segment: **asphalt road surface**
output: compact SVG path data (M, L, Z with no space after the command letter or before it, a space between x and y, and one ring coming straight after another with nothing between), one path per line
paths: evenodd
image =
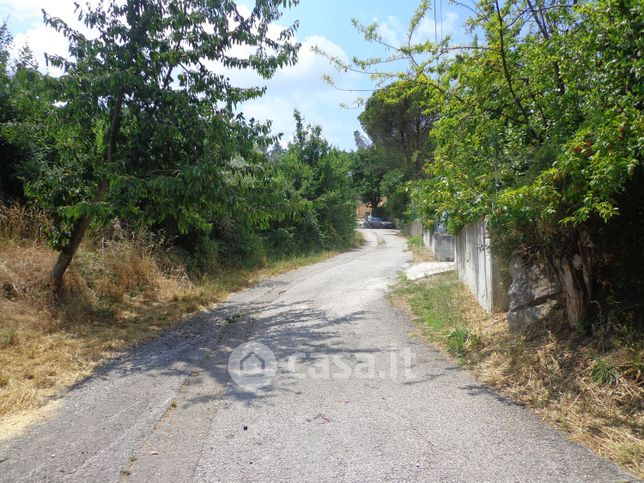
M329 481L374 481L397 480L502 482L507 481L626 481L634 478L568 439L529 411L496 394L417 337L407 316L389 305L384 294L410 259L404 240L391 230L364 230L368 243L362 248L270 280L232 296L227 303L186 323L108 364L94 376L76 385L65 395L63 406L53 418L37 425L22 437L0 443L0 479L4 481Z

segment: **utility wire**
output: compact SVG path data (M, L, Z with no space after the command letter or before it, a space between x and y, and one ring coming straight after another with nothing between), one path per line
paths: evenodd
M440 32L440 36L439 36L441 43L443 40L443 0L439 0L439 12Z
M434 24L434 31L435 43L438 44L437 22L436 0L434 0L433 4L432 5L433 16Z
M432 6L434 25L434 30L435 44L438 45L437 15L437 11L436 4L437 0L432 1ZM436 74L438 77L438 57L437 55L435 60L436 68Z

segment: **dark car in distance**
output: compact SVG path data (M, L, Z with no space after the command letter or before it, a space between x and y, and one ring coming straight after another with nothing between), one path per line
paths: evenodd
M366 220L364 226L367 228L385 228L392 229L396 227L393 222L387 221L375 216L369 215Z

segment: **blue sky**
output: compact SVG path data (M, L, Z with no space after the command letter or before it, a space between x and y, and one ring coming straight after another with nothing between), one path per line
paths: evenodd
M354 149L353 132L360 128L357 118L361 109L341 109L340 103L351 105L357 96L368 96L368 92L342 92L326 84L322 79L323 74L332 74L339 87L361 90L374 88L373 82L358 74L337 74L325 59L311 52L311 47L316 45L338 57L347 59L356 56L363 58L387 54L382 48L365 42L351 24L351 19L356 18L365 24L378 22L381 35L393 44L403 40L409 19L418 5L416 0L302 0L298 6L287 11L279 23L283 27L298 19L300 23L296 38L302 45L299 65L281 70L272 80L264 81L249 72L233 72L231 78L239 85L267 85L268 91L264 98L247 103L242 109L248 117L272 121L275 132L283 132L285 142L292 136L293 128L292 111L298 108L309 122L321 125L326 136L333 144L345 149ZM62 53L66 51L65 41L56 33L42 25L42 8L63 19L73 19L73 0L0 0L0 18L6 18L14 38L15 49L26 43L34 50L44 71L43 52ZM451 35L457 40L465 38L462 25L467 12L443 0L437 7L438 32ZM433 13L430 13L420 29L419 36L432 40L434 36ZM239 4L251 4L250 0L239 0Z

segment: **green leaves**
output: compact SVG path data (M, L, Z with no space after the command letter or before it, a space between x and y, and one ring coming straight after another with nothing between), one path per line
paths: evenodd
M280 218L274 217L264 235L274 250L280 253L307 252L321 249L334 249L343 248L349 245L355 226L355 216L356 198L351 185L350 171L352 162L351 155L332 147L324 137L319 126L306 125L303 117L297 110L294 115L296 126L295 138L285 153L277 153L273 159L273 182L278 183L283 192L277 191L271 205L273 214L282 213Z
M446 78L426 81L430 85L448 86L437 102L439 118L430 135L437 145L436 160L428 169L431 180L417 183L414 198L429 218L447 213L455 230L475 218L488 217L499 228L499 237L525 224L560 225L580 225L597 217L607 222L619 214L618 198L641 165L643 130L642 102L644 66L641 56L642 47L641 28L644 23L641 2L608 0L585 3L573 8L556 2L543 6L529 2L505 2L501 5L491 0L477 3L478 13L469 22L484 34L484 42L446 61ZM419 81L417 69L410 69L410 81ZM426 54L431 57L436 53L427 47Z
M272 76L277 69L296 62L298 46L293 40L295 27L286 28L277 40L268 36L268 26L281 16L280 6L297 4L293 1L258 0L250 12L245 13L233 2L213 2L202 0L127 0L123 2L104 2L95 7L77 7L77 15L93 34L85 36L63 20L44 14L45 23L65 36L70 45L68 57L48 56L48 63L64 70L54 100L57 106L57 122L51 126L56 142L56 155L41 162L38 179L31 182L28 192L42 204L59 215L61 226L66 226L86 216L102 224L115 216L140 224L169 229L183 235L194 232L210 234L215 218L230 215L235 205L242 205L250 226L267 225L266 216L258 213L244 197L249 196L249 188L240 188L256 175L250 167L263 163L260 149L274 141L267 126L248 121L235 111L244 101L263 94L264 88L239 88L231 84L228 77L218 72L219 67L253 69L266 78ZM235 56L233 46L245 46L250 55ZM109 187L104 193L98 188L103 182Z
M359 119L363 128L376 147L393 151L394 155L402 159L406 165L403 169L409 178L418 177L422 171L422 163L429 161L432 146L429 137L429 132L437 118L434 106L430 104L432 97L426 86L410 81L398 81L376 91L366 102L364 111L360 114Z

